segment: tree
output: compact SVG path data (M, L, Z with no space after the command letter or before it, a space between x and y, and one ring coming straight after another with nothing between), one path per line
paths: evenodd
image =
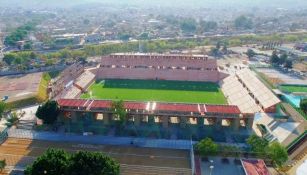
M111 105L112 110L117 117L119 117L120 123L120 124L124 124L126 120L126 116L127 112L125 110L124 106L124 102L121 100L117 100L119 101L113 101Z
M183 19L185 20L181 21L180 26L182 31L188 33L192 33L196 31L196 24L197 24L195 20L191 18L187 18L189 19Z
M215 144L211 138L206 138L202 140L196 145L196 150L198 150L202 157L203 156L205 157L211 155L216 155L218 151L218 145L216 143Z
M307 114L307 98L303 99L300 101L300 107L302 111L306 114Z
M16 112L12 112L10 116L6 119L6 121L5 125L9 127L13 126L14 125L18 122L19 118Z
M235 23L235 27L238 29L252 29L253 25L253 23L251 19L243 15L242 15L238 17L237 17L234 22Z
M251 58L255 56L257 54L253 51L255 50L249 49L248 48L246 55L249 57L247 58Z
M6 106L5 102L1 101L0 102L0 119L1 119L4 112L6 108Z
M215 48L217 47L212 47L210 51L210 54L216 57L217 56L219 55L219 49Z
M98 152L79 151L71 156L71 159L69 169L69 174L72 175L86 174L91 175L119 175L119 164L109 157L102 153Z
M270 158L273 162L276 165L274 166L281 167L288 159L288 154L286 148L279 143L275 141L276 142L271 143L268 148L268 154Z
M288 59L288 55L286 54L282 54L279 59L278 64L282 65L282 64L286 63L287 59Z
M40 175L44 174L51 175L63 175L67 174L69 166L70 161L70 157L68 153L62 150L52 149L48 149L45 153L36 159L32 165L26 167L25 174L26 175Z
M39 106L36 112L36 117L43 120L45 124L52 124L56 121L59 114L59 109L58 105L56 101L49 101L49 100L41 106Z
M247 140L247 142L251 147L252 152L256 154L256 155L260 157L264 157L266 156L266 152L268 145L269 142L265 139L257 136L258 135L251 135Z
M286 68L291 69L293 65L292 60L286 60L285 65Z
M56 149L48 149L45 153L36 159L32 165L27 166L25 171L25 175L40 175L44 174L49 175L77 175L81 174L96 175L119 175L119 164L115 161L102 153L98 152L94 152L80 151L74 154L70 154L62 150Z
M217 22L213 21L200 21L200 25L201 31L206 32L208 32L216 30L218 26Z
M6 165L6 160L4 159L5 160L0 160L0 171L1 173L4 169Z
M11 65L14 61L16 58L14 54L8 53L10 54L5 54L3 58L3 60L6 64Z
M276 51L273 51L272 56L271 54L270 62L273 64L278 64L279 62L279 56L278 56Z

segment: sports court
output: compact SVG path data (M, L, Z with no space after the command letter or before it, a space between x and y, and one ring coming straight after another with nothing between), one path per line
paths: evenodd
M86 144L82 144L70 142L56 142L37 140L22 139L12 138L8 138L0 147L0 159L6 159L7 165L10 166L17 166L24 167L34 161L36 157L40 155L48 148L59 148L64 149L69 152L74 152L79 150L96 151L101 151L119 161L121 165L121 174L130 175L160 174L162 175L166 174L171 175L190 175L191 171L189 155L189 151L185 150L162 149L146 148L135 147L102 145Z
M11 102L31 97L36 96L38 92L38 90L42 76L42 73L34 73L32 74L22 75L12 76L8 76L0 77L0 96L1 100L4 96L8 96L8 102Z
M220 104L226 104L226 100L218 84L209 82L197 82L177 81L155 80L122 80L115 79L111 80L104 80L98 81L89 87L87 94L82 94L80 98L107 99L117 99L139 101L153 101L172 102L195 103Z

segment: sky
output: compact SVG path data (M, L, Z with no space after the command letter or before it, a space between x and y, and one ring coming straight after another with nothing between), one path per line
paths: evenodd
M17 6L21 6L26 8L37 7L45 8L48 7L71 7L77 5L89 3L99 3L106 4L121 5L126 4L124 5L139 6L154 6L175 7L173 6L190 8L201 7L213 8L214 7L249 7L256 6L260 7L265 6L271 6L283 8L306 7L307 9L307 0L0 0L0 6Z

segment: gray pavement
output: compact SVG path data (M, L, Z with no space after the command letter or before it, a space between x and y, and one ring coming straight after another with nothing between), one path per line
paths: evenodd
M137 147L163 148L170 149L182 149L189 150L191 147L191 141L187 140L178 140L156 139L143 138L123 137L104 136L94 135L86 136L74 134L67 134L51 132L39 132L31 130L18 129L10 128L8 132L8 137L19 138L31 139L40 140L54 141L67 142L75 142L87 144L93 144L116 145L133 145Z

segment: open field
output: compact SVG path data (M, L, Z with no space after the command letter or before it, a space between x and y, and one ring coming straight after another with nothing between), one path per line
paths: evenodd
M42 73L31 73L33 74L22 75L12 76L8 76L0 77L0 98L4 98L2 97L7 96L9 97L7 101L8 102L12 102L29 98L38 96L37 95L39 90L40 82L42 78Z
M292 92L290 93L295 92L307 92L307 84L306 86L302 86L288 85L281 85L280 88L281 90L287 92Z
M104 80L97 82L90 87L87 94L81 95L81 98L109 99L135 100L136 101L154 101L173 102L196 103L219 104L226 104L226 100L223 94L218 85L214 83L204 82L192 82L174 81L152 80Z
M189 151L181 150L158 149L148 148L143 148L124 146L96 145L65 142L53 142L49 141L33 140L12 138L8 138L0 147L0 159L6 159L7 165L10 166L19 166L24 167L34 161L36 157L42 154L48 148L62 148L69 152L74 152L79 150L96 151L104 152L105 154L109 155L121 163L121 174L130 175L135 175L137 174L142 175L155 173L156 174L174 174L189 175L191 172L189 158Z

